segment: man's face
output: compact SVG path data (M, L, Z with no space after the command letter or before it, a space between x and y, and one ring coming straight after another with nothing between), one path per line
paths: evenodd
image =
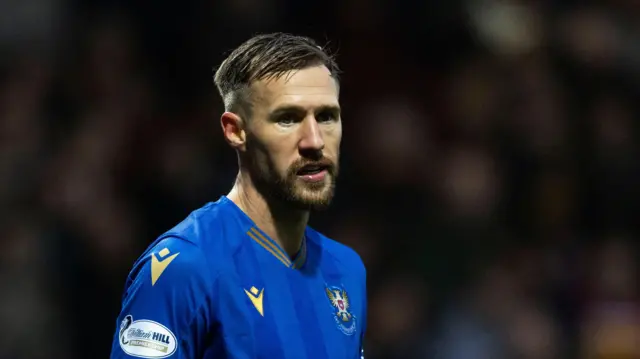
M252 116L247 125L246 153L251 174L258 189L303 209L319 209L327 207L333 197L336 178L338 174L338 160L342 129L338 96L338 85L325 66L317 66L301 70L294 71L274 80L258 81L252 85L252 97L253 105Z

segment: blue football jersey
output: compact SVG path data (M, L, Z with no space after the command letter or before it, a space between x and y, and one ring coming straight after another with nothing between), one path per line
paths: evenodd
M367 310L365 268L359 256L351 249L307 227L301 250L291 259L280 246L257 227L253 221L225 196L193 212L181 223L158 238L135 263L127 279L112 345L111 359L138 358L214 359L320 359L329 358L359 359L363 357L362 345L366 324Z

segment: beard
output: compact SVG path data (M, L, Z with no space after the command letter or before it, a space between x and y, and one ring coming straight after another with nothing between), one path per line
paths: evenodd
M298 209L307 210L323 210L329 207L334 197L336 180L339 172L337 163L325 157L313 158L300 158L288 167L284 175L277 172L273 159L266 154L259 156L252 156L251 176L257 190L266 198L272 198L283 202ZM297 173L306 165L320 165L328 172L323 180L316 182L309 182L302 180Z

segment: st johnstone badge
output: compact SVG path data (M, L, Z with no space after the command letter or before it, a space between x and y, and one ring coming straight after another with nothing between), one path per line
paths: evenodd
M333 286L326 286L325 289L326 294L332 309L332 313L338 329L346 335L352 335L356 333L356 318L350 311L350 305L348 293L344 288Z

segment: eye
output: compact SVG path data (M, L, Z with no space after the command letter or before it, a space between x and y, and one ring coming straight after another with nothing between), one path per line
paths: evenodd
M334 122L337 120L338 116L334 113L330 111L325 111L318 113L316 116L316 120L321 123Z
M298 121L297 117L293 114L283 114L280 116L278 116L277 121L278 124L286 126L292 125Z

